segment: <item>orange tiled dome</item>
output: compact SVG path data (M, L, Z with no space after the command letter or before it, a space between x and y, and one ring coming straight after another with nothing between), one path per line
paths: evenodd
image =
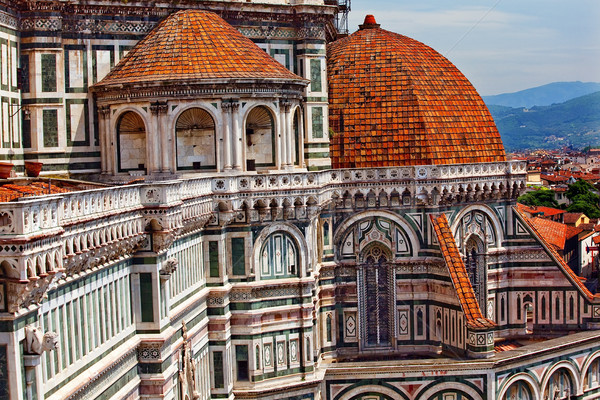
M183 10L169 16L156 27L126 55L104 79L94 86L99 87L136 83L151 83L169 81L198 82L203 80L234 79L262 79L291 81L304 81L304 79L292 73L215 13L197 10Z
M331 148L332 167L339 168L470 163L504 161L506 157L501 139L490 113L474 87L454 65L435 50L413 39L381 29L372 16L367 16L360 30L329 45L328 49L329 109L329 120L332 131Z

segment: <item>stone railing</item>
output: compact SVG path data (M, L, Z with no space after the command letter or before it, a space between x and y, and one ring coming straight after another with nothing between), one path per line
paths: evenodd
M114 214L134 211L150 207L170 207L192 201L196 203L201 198L214 203L212 209L216 211L224 201L231 210L240 209L244 203L251 208L259 201L267 205L274 201L280 206L286 199L290 204L318 205L349 193L353 196L358 193L366 196L373 191L394 191L400 194L406 193L416 198L437 193L437 202L444 200L444 194L468 192L497 192L497 197L505 196L514 187L521 187L526 181L525 162L514 161L494 163L354 169L329 170L314 172L277 172L266 174L248 174L197 178L176 180L117 187L103 188L53 195L23 198L16 202L0 204L0 237L20 235L41 235L68 225L92 221ZM206 207L197 208L205 213ZM195 217L191 212L186 219Z

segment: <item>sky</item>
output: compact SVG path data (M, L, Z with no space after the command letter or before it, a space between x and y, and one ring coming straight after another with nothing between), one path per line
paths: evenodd
M452 61L471 82L481 95L490 95L517 91L554 82L582 81L587 82L600 82L600 0L419 0L415 1L397 0L352 0L349 19L349 32L354 32L363 21L366 14L373 14L383 29L405 35L429 45Z

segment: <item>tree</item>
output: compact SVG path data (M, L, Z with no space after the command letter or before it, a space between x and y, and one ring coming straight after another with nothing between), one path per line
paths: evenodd
M600 196L594 192L594 187L586 181L580 180L570 185L566 192L566 196L572 203L565 209L569 212L581 212L590 218L600 218L600 207L599 209Z
M565 194L567 198L573 202L575 201L575 197L581 195L585 195L589 193L593 194L594 188L591 184L586 181L582 180L578 180L578 181L568 186L568 189Z
M522 204L532 207L537 206L543 206L547 207L558 208L558 204L554 197L554 191L546 189L540 189L525 194L519 197L517 201Z

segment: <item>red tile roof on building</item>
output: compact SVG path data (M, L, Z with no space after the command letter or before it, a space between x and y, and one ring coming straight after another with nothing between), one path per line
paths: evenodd
M445 213L438 216L430 216L440 248L441 252L449 271L452 282L457 294L467 323L469 327L479 329L487 328L495 326L493 322L483 317L470 281L462 258L456 245L454 237L452 234Z
M453 64L433 49L413 39L379 28L372 18L371 23L365 23L358 32L328 45L329 119L331 131L330 148L333 168L470 163L505 161L506 156L501 139L490 113L474 87Z
M548 242L560 250L564 250L566 240L570 239L582 232L584 230L543 218L536 217L529 219L538 231L544 238Z
M596 298L600 298L600 296L592 294L583 283L580 277L574 273L574 272L557 252L555 247L547 241L543 235L541 234L533 223L531 219L527 218L517 207L512 207L517 219L521 221L530 232L535 239L543 246L549 255L564 273L566 277L580 292L584 296L590 300L594 300Z
M23 197L39 196L40 195L65 193L77 190L75 187L67 187L64 185L59 186L47 182L35 181L28 184L23 184L7 183L0 186L0 202L8 202Z
M305 83L307 81L291 72L217 15L211 12L196 10L182 10L171 15L162 21L121 60L104 79L95 85L95 88L134 83L156 83L168 81L173 82L198 83L204 80L257 79L296 81Z
M583 216L585 216L585 214L581 213L565 213L563 216L563 222L566 224L574 224Z
M553 183L561 183L566 182L570 179L568 177L556 175L546 174L542 173L541 175L541 179Z
M542 206L535 206L531 207L517 202L517 207L522 211L532 215L532 216L547 217L554 216L559 214L563 214L567 211L554 208Z

